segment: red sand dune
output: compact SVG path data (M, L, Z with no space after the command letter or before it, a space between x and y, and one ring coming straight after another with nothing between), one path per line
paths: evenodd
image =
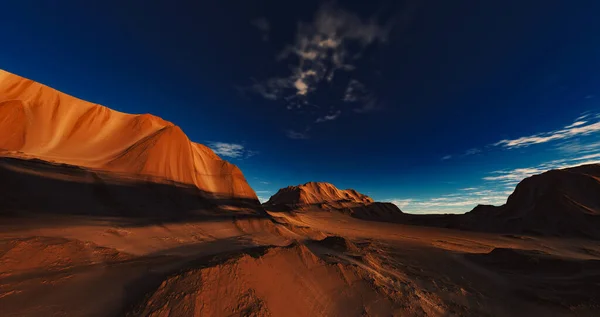
M171 123L149 114L135 115L118 112L103 106L78 99L28 79L0 70L0 136L0 148L6 155L35 157L48 161L64 163L101 170L156 177L181 183L193 185L204 191L224 195L256 199L256 195L247 183L241 171L235 166L221 159L206 146L191 142L180 128Z

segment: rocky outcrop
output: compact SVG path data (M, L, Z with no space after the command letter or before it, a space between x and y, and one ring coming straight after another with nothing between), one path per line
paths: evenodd
M49 162L69 164L93 169L151 178L155 181L164 181L195 186L202 192L227 197L257 200L256 194L246 181L242 173L236 166L221 159L206 146L192 142L178 126L149 114L137 115L122 113L100 105L81 100L25 78L0 70L0 155L25 158L37 158Z

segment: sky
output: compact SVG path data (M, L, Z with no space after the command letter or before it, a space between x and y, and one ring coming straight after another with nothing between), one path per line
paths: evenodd
M550 169L600 161L600 18L600 1L490 1L302 1L62 1L58 2L22 0L0 3L1 68L75 96L122 112L155 114L180 126L192 141L208 145L223 158L239 166L261 200L266 200L281 187L323 180L344 189L353 188L378 200L394 202L404 211L414 213L463 213L480 204L503 204L520 179Z

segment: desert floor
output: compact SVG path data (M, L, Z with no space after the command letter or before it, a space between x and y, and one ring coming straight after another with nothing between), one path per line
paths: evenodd
M600 308L600 245L595 241L510 235L497 235L365 221L334 212L304 210L296 213L270 213L273 219L251 219L163 223L128 226L117 219L82 216L62 216L4 219L0 229L0 305L4 316L116 316L123 315L182 316L237 315L260 316L390 316L596 316Z

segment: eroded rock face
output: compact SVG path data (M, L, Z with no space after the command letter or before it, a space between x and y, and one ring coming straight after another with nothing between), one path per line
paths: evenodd
M392 298L382 294L380 289L371 281L368 273L356 266L339 263L328 263L322 260L305 246L297 244L286 247L278 247L247 254L241 254L223 262L198 269L194 269L169 277L129 315L134 316L357 316L361 315L378 316L388 316L400 314L402 309L400 304Z
M529 177L520 182L504 206L478 206L470 212L460 217L460 226L466 229L497 232L516 232L562 236L574 236L600 238L600 164L592 164L559 170L553 170L537 175Z
M367 220L380 221L398 221L403 215L402 211L395 205L391 203L376 202L370 197L360 193L353 189L340 190L330 183L318 182L311 182L296 186L290 186L281 189L264 204L266 208L276 211L296 211L308 208L329 211L333 210L348 214L354 217Z
M84 101L60 92L41 84L4 71L0 70L0 154L10 156L39 158L46 161L62 163L102 170L135 175L142 175L194 186L205 192L225 197L231 197L257 200L256 194L247 183L242 173L236 166L221 159L208 147L190 141L180 128L171 123L149 114L137 115L121 113L100 105Z
M304 184L296 186L289 186L281 189L274 195L270 198L267 204L276 205L310 205L326 203L353 203L366 204L374 202L371 198L352 189L342 190L336 188L333 184L322 182L309 182Z

